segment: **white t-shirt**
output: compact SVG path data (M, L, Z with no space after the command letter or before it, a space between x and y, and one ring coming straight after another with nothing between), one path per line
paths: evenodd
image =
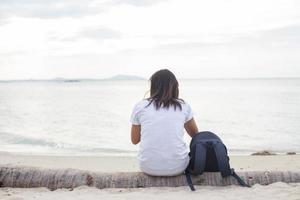
M184 139L184 123L193 118L193 113L188 103L181 103L182 107L182 111L178 107L174 110L174 106L170 106L169 109L163 108L156 110L153 103L146 107L149 103L149 101L144 99L139 102L135 105L131 115L131 123L135 125L141 125L141 139L139 149L138 159L141 170L147 174L161 176L170 176L179 174L183 172L187 166L189 161L188 151L188 147Z

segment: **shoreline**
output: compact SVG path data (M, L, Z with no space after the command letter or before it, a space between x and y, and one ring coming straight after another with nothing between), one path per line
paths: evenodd
M136 172L140 171L137 159L135 156L87 156L77 155L73 156L59 155L37 155L0 152L0 165L5 166L21 166L34 167L58 169L63 168L68 168L85 170L107 172ZM279 155L255 155L257 156L249 155L229 155L231 167L236 169L236 171L258 171L262 170L266 171L270 170L293 171L300 171L300 154L292 155Z

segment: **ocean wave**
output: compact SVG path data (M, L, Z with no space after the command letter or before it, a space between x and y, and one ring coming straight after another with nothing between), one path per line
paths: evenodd
M55 151L55 149L64 150L68 152L73 152L94 153L127 153L131 154L132 153L136 153L136 151L132 150L113 148L91 147L88 144L84 145L75 145L71 143L56 142L51 140L47 139L28 137L12 133L4 132L0 132L0 137L1 139L0 144L9 145L19 145L34 146L49 147Z
M25 144L30 145L47 146L54 147L58 144L53 141L47 140L41 138L37 138L22 136L17 134L5 132L0 132L1 141L2 143L11 144Z

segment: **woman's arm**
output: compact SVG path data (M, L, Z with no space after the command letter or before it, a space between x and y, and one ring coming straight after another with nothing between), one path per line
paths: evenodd
M193 117L191 120L187 121L184 125L184 127L188 134L192 137L197 133L198 133L198 128L194 119Z
M140 133L141 129L141 125L132 125L131 130L131 140L133 144L138 144L140 142L140 138L141 134Z

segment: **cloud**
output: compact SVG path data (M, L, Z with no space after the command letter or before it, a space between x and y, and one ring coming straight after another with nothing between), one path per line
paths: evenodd
M211 35L210 41L204 42L193 42L171 43L159 45L156 47L159 49L171 50L172 49L194 49L214 47L227 46L240 46L247 45L254 46L252 45L264 46L268 46L270 47L275 46L279 46L300 47L300 24L295 24L293 25L289 25L277 28L272 28L268 30L259 31L255 31L251 33L235 34L221 34Z
M283 66L299 74L299 61L300 41L300 18L299 11L300 5L298 1L270 0L263 1L255 0L251 1L225 0L202 1L192 0L187 3L179 0L160 1L154 0L33 0L0 0L0 55L2 64L0 68L7 68L8 73L11 66L19 66L20 74L25 70L44 69L46 65L50 66L57 66L57 73L60 73L59 66L78 66L72 73L85 71L87 65L112 68L116 71L120 71L121 66L139 70L139 66L148 66L150 71L151 66L167 66L172 65L179 68L189 66L194 69L200 66L206 66L211 73L218 71L222 72L224 66L236 67L231 71L252 74L260 72L259 67L264 67L266 73L277 67L277 71L275 75L280 74ZM58 60L56 57L70 56L64 60ZM26 55L18 54L18 50L28 52ZM4 72L0 75L4 77L8 75ZM138 73L145 73L141 68ZM79 55L94 55L89 57ZM191 69L191 76L195 76ZM91 69L90 74L94 74Z
M88 15L94 15L102 12L101 7L97 6L96 1L92 0L85 0L84 2L79 0L25 0L27 1L21 0L0 0L0 12L2 18L14 16L23 17L46 18L75 17L80 17Z
M105 28L103 28L99 27L101 28L89 29L83 30L77 35L80 37L94 39L106 39L119 38L121 37L121 33L117 31L111 29Z
M107 3L111 5L115 5L126 4L136 6L138 7L149 6L159 3L163 1L168 1L166 0L111 0L107 2Z
M218 55L222 59L227 56L228 57L243 54L245 61L250 57L254 57L258 54L265 55L267 60L267 56L271 57L277 55L276 59L288 57L293 57L293 55L300 51L300 24L296 24L262 31L256 31L247 33L231 34L213 34L206 38L200 35L193 35L194 39L189 40L192 36L181 37L177 38L171 35L167 36L174 38L166 42L165 43L166 38L164 36L156 37L158 43L152 47L140 48L129 48L118 51L119 53L127 56L138 55L165 56L193 56L200 57L204 60L209 59L214 60ZM283 55L283 54L289 53L291 55ZM281 51L282 55L279 57L280 53Z
M28 52L24 51L18 50L20 51L12 51L4 52L0 52L0 56L11 56L22 55Z
M291 48L296 47L300 47L300 24L293 24L295 25L290 25L278 28L268 29L270 30L258 31L248 35L242 36L235 38L231 41L231 44L236 46L237 45L241 46L244 45L250 46L271 47L287 47Z
M149 6L161 2L161 0L106 0L108 1L100 0L62 0L0 0L0 18L8 18L14 16L30 18L39 18L46 19L53 18L70 17L75 18L94 15L107 11L110 7L115 6L127 4L127 5L140 6Z
M47 40L54 41L71 42L76 41L82 39L100 40L113 39L117 39L122 37L122 36L121 32L109 28L101 27L93 28L87 27L89 28L85 28L80 31L72 36L65 37L61 37L54 35L50 35Z
M266 31L262 32L262 37L265 37L265 39L269 38L269 40L274 40L276 39L278 41L289 41L298 42L296 43L300 44L300 24L295 24L297 25L286 26L281 28L273 29Z
M6 24L8 24L8 20L3 18L2 19L0 14L0 26L2 26Z

